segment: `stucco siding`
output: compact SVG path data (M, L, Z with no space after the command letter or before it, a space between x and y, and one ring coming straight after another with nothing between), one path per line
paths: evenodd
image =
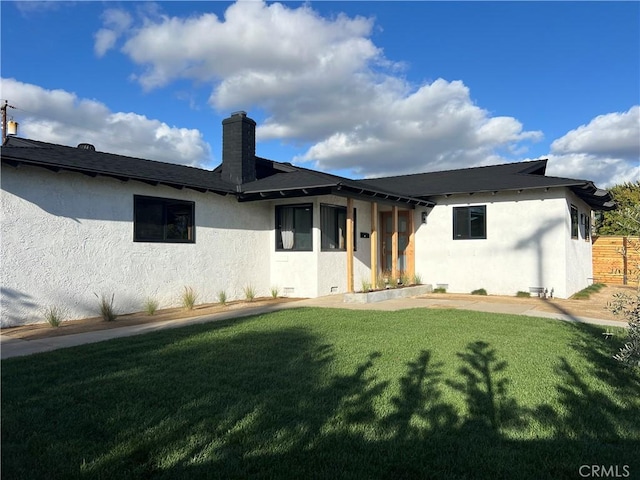
M116 309L122 313L140 311L147 296L157 299L162 307L177 306L184 286L192 286L199 295L199 302L215 302L219 291L225 290L229 299L242 298L242 287L251 283L260 295L267 295L269 290L268 236L271 228L267 206L240 204L232 197L159 186L155 187L134 181L127 182L101 177L93 178L69 172L54 173L31 167L14 168L2 165L2 220L0 225L2 270L2 326L43 321L42 310L56 304L66 309L70 319L97 315L97 295L114 295ZM195 244L133 242L133 195L147 195L195 202Z
M568 292L566 278L566 228L567 206L564 188L520 193L498 192L494 195L489 194L459 195L438 199L438 203L428 216L426 224L417 223L416 242L416 271L421 274L424 283L447 284L449 292L468 293L475 289L484 288L491 294L513 295L518 291L529 291L529 287L542 287L551 290L559 297L565 297L574 292ZM486 205L486 239L453 240L453 207Z
M584 217L591 218L591 211L588 205L567 189L565 209L566 213L565 222L565 240L567 273L565 290L569 296L576 292L585 288L592 283L593 279L592 245L590 234L588 239L585 238L585 228ZM572 238L571 233L571 227L570 208L572 204L578 209L578 234L577 238Z
M347 291L347 276L346 267L347 255L345 251L321 251L321 225L320 206L323 204L341 206L346 206L346 198L330 195L307 199L284 200L273 203L271 216L272 230L270 244L271 252L271 282L282 292L294 297L314 297L336 293L343 293ZM301 203L313 203L313 251L275 251L275 207L279 205L294 205ZM370 239L359 239L359 232L370 232L370 206L368 202L354 201L357 214L355 235L358 249L354 253L354 289L360 288L362 279L370 277Z

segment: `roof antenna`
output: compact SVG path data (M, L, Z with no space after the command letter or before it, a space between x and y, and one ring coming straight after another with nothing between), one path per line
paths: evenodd
M9 105L6 99L5 102L0 108L2 112L2 144L3 146L8 135L16 135L17 133L18 123L12 119L7 123L7 108L15 109L16 107Z

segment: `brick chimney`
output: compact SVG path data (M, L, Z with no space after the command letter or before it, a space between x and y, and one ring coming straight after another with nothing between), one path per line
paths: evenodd
M255 143L255 132L256 122L247 116L245 111L232 113L230 117L223 120L222 179L236 185L241 185L256 180Z

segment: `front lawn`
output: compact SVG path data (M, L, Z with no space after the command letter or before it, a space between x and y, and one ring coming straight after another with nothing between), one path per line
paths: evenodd
M391 312L314 309L294 309L249 318L178 329L2 361L2 479L77 478L95 479L306 478L497 478L511 479L578 478L581 465L617 466L619 474L640 478L640 374L627 371L610 358L622 341L622 333L606 341L600 328L551 320L474 312L420 309Z

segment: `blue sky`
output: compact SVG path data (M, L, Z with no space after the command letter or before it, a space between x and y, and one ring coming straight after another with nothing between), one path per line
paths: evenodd
M233 111L244 110L258 122L258 155L358 178L457 168L549 157L548 174L593 180L603 187L640 178L640 2L258 2L1 2L1 98L17 108L8 112L20 125L20 136L64 144L95 143L97 150L212 168L221 161L221 121Z

